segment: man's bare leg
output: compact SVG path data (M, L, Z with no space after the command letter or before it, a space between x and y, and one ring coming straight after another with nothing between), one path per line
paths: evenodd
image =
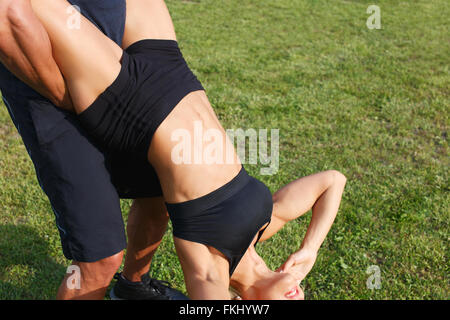
M149 272L150 267L153 256L161 242L168 225L168 214L162 197L154 197L156 198L135 199L132 205L129 213L127 225L128 243L127 250L123 272L123 276L130 281L141 281L141 276Z
M140 281L142 275L148 273L153 256L167 228L168 218L163 199L161 197L155 198L138 199L134 200L130 209L127 227L128 239L127 251L123 273L124 277L130 281ZM75 288L67 284L73 274L67 274L64 278L58 290L57 299L104 299L108 287L114 275L121 265L123 257L123 252L120 252L115 255L98 261L89 263L73 261L72 264L80 267L80 285L79 289Z
M89 263L73 261L71 265L77 265L80 269L80 273L79 277L80 283L79 287L69 285L68 283L74 275L72 274L66 274L58 290L56 298L63 300L99 300L104 299L106 291L115 273L122 263L123 252L120 252L115 255L98 261Z

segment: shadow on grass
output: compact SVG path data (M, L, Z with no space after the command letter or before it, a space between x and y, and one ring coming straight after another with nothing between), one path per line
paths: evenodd
M10 225L0 225L0 300L25 299L54 299L58 288L63 278L65 271L65 266L58 263L51 257L49 248L47 242L32 228L28 226L8 224Z

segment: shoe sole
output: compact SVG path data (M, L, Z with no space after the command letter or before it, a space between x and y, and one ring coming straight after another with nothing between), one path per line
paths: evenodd
M114 292L114 288L110 290L109 295L111 300L126 300L118 297L117 296Z

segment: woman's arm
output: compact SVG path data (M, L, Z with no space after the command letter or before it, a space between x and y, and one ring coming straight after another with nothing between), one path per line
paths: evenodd
M345 176L336 170L329 170L298 179L288 184L276 192L273 196L274 205L271 222L261 237L261 241L268 239L281 229L286 223L295 219L306 213L312 208L312 216L311 221L299 250L292 254L278 271L291 273L297 281L301 281L309 273L315 262L318 250L323 242L336 216L346 181ZM248 299L255 299L255 296L250 293L249 288L254 288L253 292L261 292L266 289L260 280L266 278L265 274L270 271L251 245L231 277L231 285Z
M316 259L317 253L332 225L336 216L346 182L345 176L339 172L334 170L329 170L298 179L290 183L278 191L273 195L274 203L274 208L272 216L272 222L262 236L262 241L272 236L288 222L295 219L309 211L312 207L312 217L308 228L299 250L291 255L288 259L279 269L279 271L292 273L298 280L302 280L309 272L314 264Z
M28 0L1 0L0 5L0 62L21 80L30 86L57 106L71 110L71 100L63 77L52 55L52 47L47 32L35 15Z

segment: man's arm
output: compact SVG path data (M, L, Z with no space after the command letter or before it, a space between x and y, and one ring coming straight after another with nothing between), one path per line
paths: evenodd
M52 55L52 46L46 31L34 13L29 0L0 0L0 62L17 77L49 100L57 106L72 110L72 105L68 91L63 77Z

